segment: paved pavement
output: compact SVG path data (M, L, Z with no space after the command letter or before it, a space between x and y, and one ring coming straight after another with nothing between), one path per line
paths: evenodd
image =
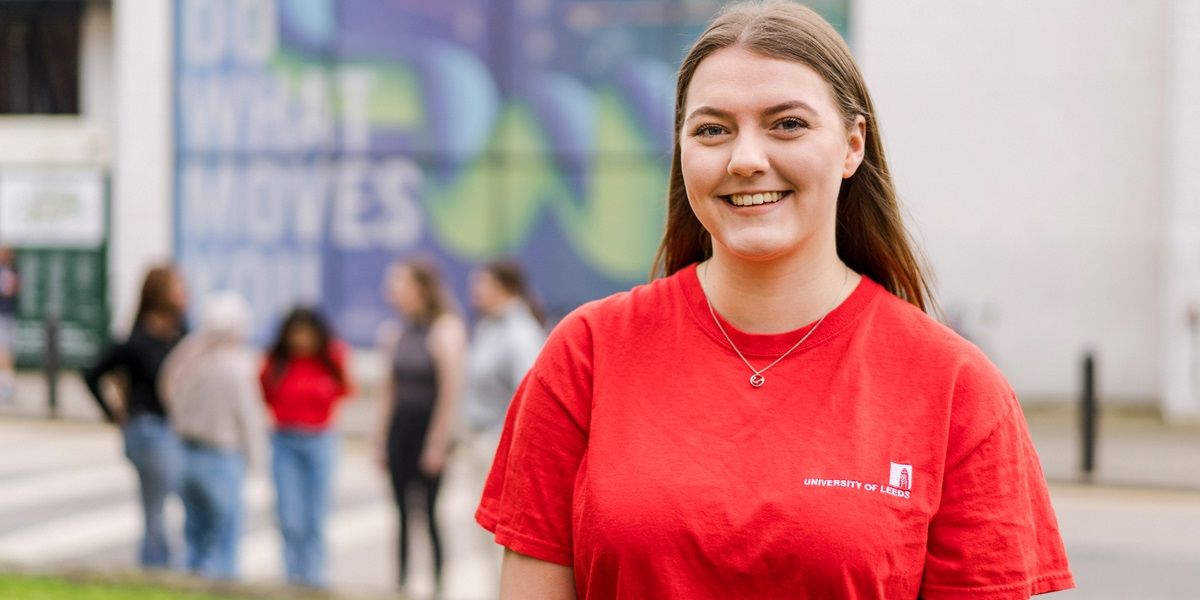
M0 418L0 564L37 568L129 569L135 565L140 525L135 474L123 457L118 433L110 427L95 423L65 422ZM329 525L330 576L335 588L372 595L395 589L395 511L385 476L371 461L362 442L344 441L335 486L335 502ZM475 494L460 468L448 471L440 516L448 557L445 597L451 599L486 599L495 582L486 578L495 569L483 561L498 560L498 554L483 552L482 534L470 520ZM281 576L280 542L272 512L273 492L265 473L255 473L246 488L247 524L241 547L240 573L249 582L280 582ZM429 551L422 534L416 537L412 593L418 599L431 589ZM167 514L173 531L182 531L182 507L173 499ZM174 539L176 549L182 550L182 540Z
M1080 589L1050 597L1108 600L1196 598L1200 589L1200 431L1195 427L1168 427L1143 414L1120 414L1104 420L1097 485L1076 485L1078 454L1073 415L1063 410L1030 410L1026 414L1052 487L1052 494ZM45 410L31 404L1 406L0 429L0 563L40 567L128 568L133 566L140 527L133 471L122 457L119 436L111 427L95 422L94 408L80 399L77 381L64 383L64 420L50 421L38 416ZM378 593L394 590L395 515L385 477L370 461L363 443L352 436L343 444L330 528L331 580L339 590ZM447 549L446 598L453 599L491 598L498 555L484 544L470 517L477 494L459 464L449 466L439 517ZM269 483L261 472L252 477L246 494L249 516L240 566L245 579L264 582L280 581L279 541L271 511L273 500ZM421 536L417 536L413 591L416 598L430 590L428 552ZM351 405L344 421L350 431L361 431L371 412L369 405ZM182 519L180 506L172 505L170 516L177 532ZM24 394L36 392L35 383L25 382Z

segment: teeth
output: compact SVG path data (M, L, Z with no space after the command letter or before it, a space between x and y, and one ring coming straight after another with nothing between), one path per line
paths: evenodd
M779 200L784 196L784 192L772 192L753 194L735 194L730 196L731 202L737 206L746 206L773 203Z

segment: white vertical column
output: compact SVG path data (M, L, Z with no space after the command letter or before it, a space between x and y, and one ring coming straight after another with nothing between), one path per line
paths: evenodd
M171 259L172 247L173 150L172 145L172 0L113 0L116 47L116 150L114 162L109 267L110 296L114 302L114 330L123 331L128 328L138 298L142 276L151 265Z
M1200 4L1191 0L1173 0L1169 52L1170 74L1164 127L1169 159L1165 222L1164 273L1163 368L1162 411L1170 419L1200 419Z
M102 122L110 128L115 117L115 85L114 62L115 45L114 40L113 8L110 4L98 3L86 3L84 7L81 25L80 72L80 102L81 114L86 120ZM110 129L107 135L113 135Z

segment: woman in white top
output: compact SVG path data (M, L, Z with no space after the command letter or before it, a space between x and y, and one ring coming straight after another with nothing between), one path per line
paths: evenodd
M496 260L480 267L472 273L470 283L471 300L479 316L473 332L468 360L468 383L464 416L466 426L473 437L482 435L490 438L492 447L487 449L488 463L496 442L509 404L520 382L536 359L546 338L543 312L531 289L524 271L517 262L510 260Z
M464 430L459 450L460 462L470 477L473 494L477 497L481 494L496 451L508 407L520 383L536 359L546 339L543 311L520 264L512 260L501 259L487 263L472 272L470 280L470 298L479 317L473 329L467 361L467 383L463 416ZM497 548L487 531L477 530L479 547L493 552ZM492 577L499 577L499 553L497 553Z
M236 576L237 551L242 519L242 491L247 465L263 465L266 452L265 420L257 380L257 356L245 341L249 328L250 310L244 299L233 291L216 294L206 305L200 328L183 339L167 358L159 379L160 394L168 408L172 427L184 442L185 464L180 494L185 508L186 565L191 572L211 578L230 579Z

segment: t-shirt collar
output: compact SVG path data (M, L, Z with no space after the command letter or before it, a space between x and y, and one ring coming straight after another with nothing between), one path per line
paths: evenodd
M883 288L863 274L860 281L851 294L829 313L819 327L794 353L802 353L835 337L853 323L866 307ZM718 312L717 317L725 331L745 356L769 357L774 358L785 352L807 333L812 323L791 331L774 334L751 334L738 329L727 321ZM714 322L697 274L697 264L692 264L676 273L674 277L680 287L695 323L705 332L723 346L729 344Z

